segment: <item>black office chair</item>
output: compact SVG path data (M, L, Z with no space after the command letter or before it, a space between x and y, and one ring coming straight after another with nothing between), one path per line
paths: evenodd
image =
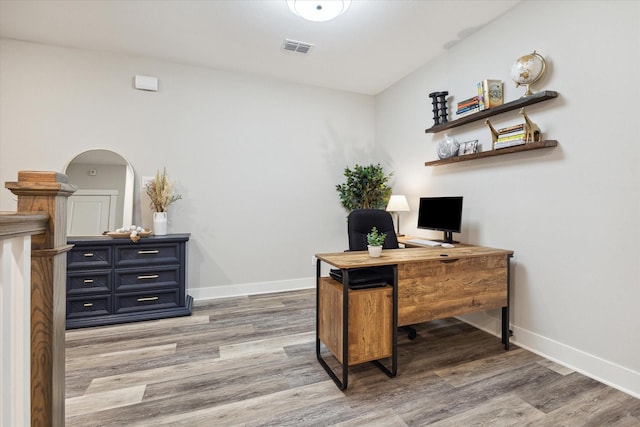
M383 245L383 249L395 249L399 248L391 216L387 211L372 209L358 209L352 211L348 217L348 229L349 251L358 251L367 250L367 234L371 232L372 228L376 227L380 233L387 234ZM383 266L381 267L371 267L352 269L349 272L349 287L352 289L358 289L382 286L393 283L393 269L389 266ZM330 269L330 276L342 283L342 271L339 269Z
M375 226L380 234L387 234L382 249L398 249L399 247L391 214L385 210L367 209L355 209L348 215L348 229L349 251L356 251L367 250L367 235ZM354 289L359 289L391 285L394 279L393 266L381 266L379 267L368 267L349 270L349 288ZM330 276L336 280L342 283L342 271L338 269L330 269ZM408 333L409 339L413 339L417 336L415 329L408 327L403 327Z
M351 212L348 217L348 226L349 250L367 250L367 234L371 232L372 228L375 226L380 234L387 234L383 245L383 249L395 249L399 248L392 217L390 213L384 210L370 209L356 209Z

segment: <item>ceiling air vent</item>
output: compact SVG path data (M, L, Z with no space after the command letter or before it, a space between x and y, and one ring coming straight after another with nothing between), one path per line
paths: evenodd
M310 51L313 46L312 44L304 42L287 39L285 39L281 49L288 51L306 54Z

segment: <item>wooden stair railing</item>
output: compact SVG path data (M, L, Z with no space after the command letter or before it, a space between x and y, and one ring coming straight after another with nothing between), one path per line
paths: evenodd
M76 191L75 186L68 184L66 175L57 172L19 171L18 182L5 182L5 187L18 196L17 214L38 212L47 214L45 233L33 235L31 239L31 331L30 335L31 355L31 383L30 387L31 407L31 426L64 426L65 390L65 344L66 254L73 246L66 244L67 198Z
M0 341L1 345L0 360L0 426L30 426L30 371L30 311L31 243L32 235L45 233L49 216L45 212L31 214L10 212L0 212Z

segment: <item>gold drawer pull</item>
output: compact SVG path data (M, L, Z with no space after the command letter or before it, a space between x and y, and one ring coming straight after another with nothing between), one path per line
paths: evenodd
M138 280L149 279L156 279L160 276L156 274L153 275L146 275L138 276Z
M148 297L138 298L137 301L140 302L154 301L158 300L158 297L156 296L154 297Z
M93 303L84 303L83 306L87 308L93 307Z
M159 250L139 250L138 253L139 254L143 255L144 254L158 254L159 252Z
M83 283L84 282L86 284L90 284L94 282L94 280L92 279L84 279Z
M92 253L86 253L85 252L84 257L92 257L95 255Z

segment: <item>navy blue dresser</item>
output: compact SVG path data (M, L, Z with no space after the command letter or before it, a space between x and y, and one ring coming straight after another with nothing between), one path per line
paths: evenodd
M186 270L188 234L170 234L172 235L144 237L134 244L129 238L93 237L68 238L68 243L75 246L67 254L66 328L69 329L190 315L193 301L192 297L186 294Z

